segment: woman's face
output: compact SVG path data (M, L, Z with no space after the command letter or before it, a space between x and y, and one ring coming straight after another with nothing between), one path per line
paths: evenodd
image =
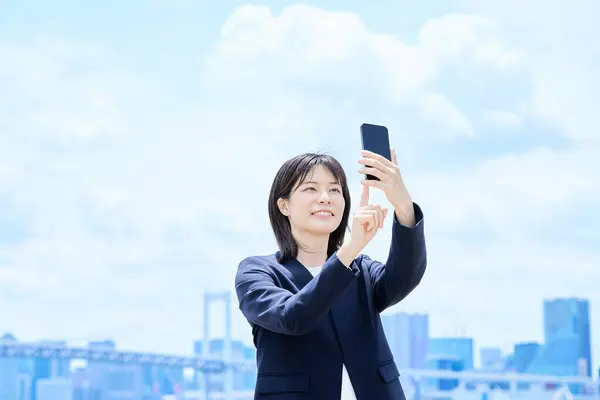
M293 233L307 233L317 235L328 235L337 229L341 221L345 207L345 200L342 192L342 188L328 168L319 165L294 189L288 200L280 199L278 203L281 212L289 218Z

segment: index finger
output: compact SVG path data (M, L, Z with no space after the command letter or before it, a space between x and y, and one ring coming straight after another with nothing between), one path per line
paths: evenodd
M369 202L369 187L365 185L362 185L363 187L360 202L360 207L364 207L368 206Z

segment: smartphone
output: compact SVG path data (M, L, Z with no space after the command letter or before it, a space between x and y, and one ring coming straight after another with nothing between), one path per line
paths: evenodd
M361 133L362 147L364 149L380 155L391 161L391 153L388 129L384 126L363 123L360 128ZM366 174L366 180L379 180L379 178Z

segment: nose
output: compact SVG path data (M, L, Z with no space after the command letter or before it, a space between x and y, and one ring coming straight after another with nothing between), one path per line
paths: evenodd
M322 191L319 197L319 203L322 204L329 204L331 203L331 199L329 195L327 190L323 191Z

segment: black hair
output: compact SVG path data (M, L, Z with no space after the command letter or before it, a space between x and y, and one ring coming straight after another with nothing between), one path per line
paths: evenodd
M333 157L327 154L305 153L288 160L282 165L276 175L272 184L268 202L268 209L270 221L280 252L278 262L284 262L297 257L299 248L298 244L292 233L290 222L287 216L282 214L277 203L280 198L288 199L293 191L304 182L308 174L313 172L316 166L322 166L328 169L342 189L342 193L345 200L345 207L340 224L336 230L330 234L327 252L327 258L340 248L343 243L346 230L348 223L351 205L351 200L346 175L340 163Z

